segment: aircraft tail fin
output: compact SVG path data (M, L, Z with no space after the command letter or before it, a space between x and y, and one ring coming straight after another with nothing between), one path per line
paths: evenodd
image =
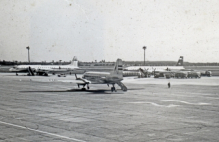
M176 65L177 66L183 66L183 56L180 56L180 57Z
M71 65L77 67L78 67L78 61L76 56L74 56L72 61L71 62L70 66Z
M117 59L117 61L116 61L113 73L121 75L123 75L123 63L121 59Z

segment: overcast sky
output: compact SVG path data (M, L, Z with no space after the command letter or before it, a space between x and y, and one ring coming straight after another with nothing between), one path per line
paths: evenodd
M162 60L169 61L177 61L180 56L184 56L185 61L194 62L219 62L219 0L18 0L0 0L0 60L10 60L27 61L27 52L26 47L30 46L31 61L47 61L58 60L69 61L76 55L80 61L99 61L104 59L107 61L114 61L118 58L128 61L139 61L144 59L144 53L142 47L147 45L146 54L146 61L153 61Z

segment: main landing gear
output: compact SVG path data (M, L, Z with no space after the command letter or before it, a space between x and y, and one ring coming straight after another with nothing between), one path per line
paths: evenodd
M87 89L89 90L90 88L88 84L83 84L83 88L81 90L85 91L86 90L85 86L87 85ZM80 84L78 84L78 88L80 88Z
M111 86L111 92L114 92L112 91L117 92L116 88L114 87L114 83L112 88Z
M16 76L18 76L18 73L16 71Z

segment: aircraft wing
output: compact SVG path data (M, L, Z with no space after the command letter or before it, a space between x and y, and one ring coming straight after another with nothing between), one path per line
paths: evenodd
M81 81L73 80L57 80L58 82L71 83L83 83Z
M79 78L78 78L75 80L79 80L87 84L90 84L91 82L85 79Z
M60 74L58 73L62 74L60 73L67 74L82 74L86 71L79 69L75 69L77 68L73 69L51 69L47 71L50 73Z
M76 80L80 80L81 81L85 83L83 84L89 84L92 83L88 80L82 78L78 78L76 74L75 73Z
M47 72L47 73L52 69L37 69L36 72Z

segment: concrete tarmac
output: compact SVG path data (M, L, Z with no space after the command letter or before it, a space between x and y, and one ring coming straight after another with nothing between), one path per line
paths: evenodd
M219 77L203 77L200 79L161 79L147 78L141 79L125 78L123 82L128 88L127 92L121 91L117 85L117 92L112 93L107 85L90 85L90 91L81 91L77 89L77 85L74 82L74 76L69 76L60 78L56 76L45 77L35 76L15 76L14 74L0 73L0 141L9 142L15 142L19 141L30 142L61 142L65 141L82 142L140 142L151 141L160 142L191 141L195 142L208 141L215 142L219 141L219 103L218 105L219 97ZM169 80L171 84L171 88L166 87Z

